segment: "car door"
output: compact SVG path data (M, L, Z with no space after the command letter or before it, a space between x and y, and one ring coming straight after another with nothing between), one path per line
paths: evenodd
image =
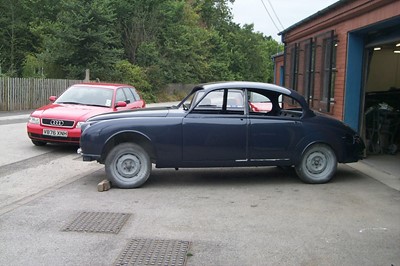
M127 108L130 109L135 109L144 107L144 103L143 100L141 100L139 96L133 88L123 88L123 90L127 98Z
M120 88L116 91L116 95L115 104L117 104L117 102L125 102L127 106L123 107L117 107L118 112L119 111L135 109L137 108L135 102L132 103L132 98L133 97L129 98L129 94L125 93L127 92L124 90L128 88Z
M223 162L229 165L239 161L246 160L247 154L247 118L244 111L244 105L243 90L234 90L223 89L208 92L183 120L182 126L183 134L183 162L190 162L194 165L219 165Z
M127 102L127 98L122 88L118 88L115 93L115 101L114 106L116 106L118 102ZM126 105L126 107L117 107L116 110L120 111L124 110L128 110L129 109Z
M302 111L298 109L290 110L293 104L293 100L288 100L287 104L280 102L279 105L280 112L275 112L271 114L260 112L255 112L252 109L249 114L249 160L252 162L258 162L267 165L274 165L280 162L284 163L291 161L297 144L304 137L304 133L302 129Z

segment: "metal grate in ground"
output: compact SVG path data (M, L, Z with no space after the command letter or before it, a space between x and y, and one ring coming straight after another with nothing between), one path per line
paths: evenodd
M186 265L187 254L190 246L190 241L172 240L165 240L143 239L131 239L125 249L116 261L115 265L130 265L134 266L139 265L151 265L174 266L182 266Z
M130 214L126 213L121 213L99 212L81 212L75 219L65 226L63 227L62 231L90 232L97 233L112 233L117 234L130 216Z

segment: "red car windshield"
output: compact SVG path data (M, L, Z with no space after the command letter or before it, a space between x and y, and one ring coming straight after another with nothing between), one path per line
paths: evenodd
M86 105L106 107L111 107L112 103L113 94L113 90L105 88L97 87L91 87L73 86L64 92L55 102L59 104L73 104Z

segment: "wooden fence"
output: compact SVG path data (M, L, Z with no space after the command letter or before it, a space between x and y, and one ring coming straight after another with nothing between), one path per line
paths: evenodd
M59 96L65 89L74 84L83 82L80 80L52 79L17 78L6 78L0 77L0 111L7 111L28 110L35 109L41 106L49 103L48 96Z

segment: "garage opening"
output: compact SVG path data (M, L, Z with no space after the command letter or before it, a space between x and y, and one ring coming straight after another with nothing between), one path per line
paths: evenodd
M400 152L400 36L397 36L398 39L394 39L371 43L366 46L367 50L366 75L364 90L365 92L364 107L364 119L365 135L367 147L367 155L379 155L386 154L399 156Z

